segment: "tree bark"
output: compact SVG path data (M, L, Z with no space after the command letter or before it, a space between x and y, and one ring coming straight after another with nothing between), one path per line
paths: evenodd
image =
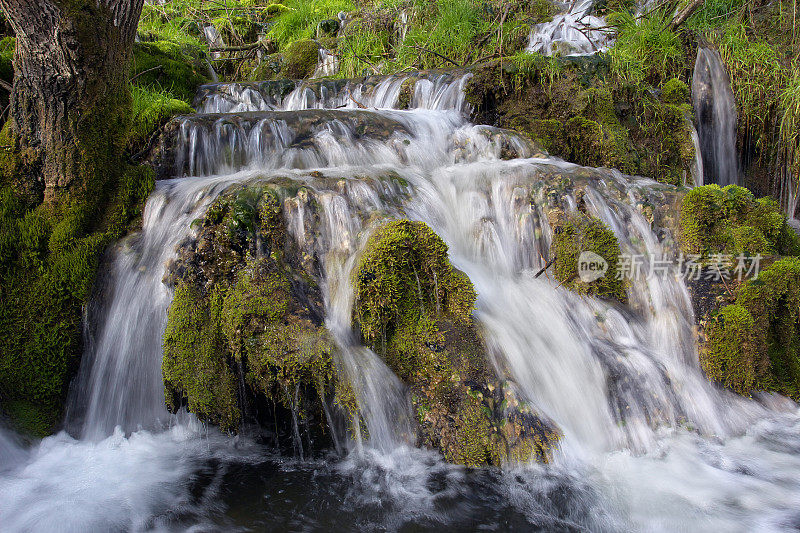
M128 82L132 47L144 0L0 0L0 6L5 12L16 34L15 71L10 113L12 134L16 137L21 161L46 202L53 202L66 194L96 194L119 168L130 114L130 97Z

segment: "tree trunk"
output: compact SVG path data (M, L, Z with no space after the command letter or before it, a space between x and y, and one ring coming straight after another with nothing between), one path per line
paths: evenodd
M144 0L0 0L0 4L16 33L15 72L10 115L12 132L17 137L20 160L46 202L52 202L66 195L99 194L109 175L114 175L120 167L130 112L129 73L132 46Z

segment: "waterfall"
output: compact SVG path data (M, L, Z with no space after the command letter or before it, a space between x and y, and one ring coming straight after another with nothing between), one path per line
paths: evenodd
M716 183L722 186L739 183L739 173L736 146L736 129L737 117L734 97L731 89L730 80L718 51L708 48L699 48L692 80L692 97L703 162L704 178L705 183Z
M589 55L606 50L609 42L608 34L605 30L607 25L605 19L590 14L595 4L594 0L578 0L561 6L563 11L553 17L552 21L534 25L530 33L527 50L545 55Z
M665 205L675 190L647 179L625 176L614 170L582 167L536 153L527 141L511 131L471 124L464 96L465 75L434 73L324 81L215 84L202 87L194 104L199 114L181 119L169 130L174 178L158 182L146 205L142 228L109 251L109 263L88 316L86 352L73 388L68 423L74 431L51 436L26 449L0 429L0 523L10 531L277 528L292 524L313 529L494 528L629 530L777 530L796 523L800 492L800 417L792 401L766 396L759 402L725 392L708 383L699 367L692 307L684 280L671 274L633 276L626 288L629 305L624 307L569 291L547 273L535 276L548 260L554 236L545 211L555 206L570 213L580 209L603 221L618 238L622 251L649 260L678 255L673 240L647 218L645 206ZM346 441L347 458L291 460L271 456L255 438L225 436L184 413L167 414L161 377L161 343L172 292L162 283L167 264L214 198L236 185L290 181L306 186L317 210L310 214L302 202L283 202L287 232L305 254L320 258L326 325L337 345L336 370L352 385L367 432ZM406 388L375 352L362 345L351 324L355 293L351 278L367 239L381 222L405 217L427 223L448 244L453 265L470 277L478 294L475 315L487 344L491 364L533 408L550 418L565 433L551 465L520 465L507 471L469 471L446 464L435 453L414 448L414 422ZM698 122L701 146L708 131Z

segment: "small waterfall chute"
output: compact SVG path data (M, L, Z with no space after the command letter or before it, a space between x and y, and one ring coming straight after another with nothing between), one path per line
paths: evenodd
M730 84L730 79L718 51L701 46L698 50L692 81L692 98L703 163L704 183L716 183L722 186L739 184L739 170L736 146L736 133L737 115L734 96Z

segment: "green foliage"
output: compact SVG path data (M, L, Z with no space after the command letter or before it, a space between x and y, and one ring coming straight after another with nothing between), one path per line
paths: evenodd
M705 256L718 253L737 254L748 248L753 252L775 254L797 254L799 250L798 236L789 228L785 216L780 212L777 204L771 199L755 199L747 189L733 185L722 188L715 184L693 188L683 198L680 210L681 237L683 252Z
M566 287L580 294L587 294L606 299L613 299L626 302L625 286L622 277L618 275L618 264L620 253L619 244L614 234L599 220L579 212L568 214L555 212L551 224L554 234L550 256L555 258L554 271L555 277ZM580 254L589 251L596 253L608 262L608 269L604 275L598 279L587 283L581 280L578 275L578 263Z
M800 53L800 39L797 39L796 6L787 0L765 3L746 3L739 0L709 0L687 23L694 31L701 32L717 47L729 73L739 118L737 129L739 150L749 154L744 176L749 187L765 192L771 191L776 162L784 176L794 183L796 191L800 172L800 139L797 133L800 121L800 79L797 58Z
M0 79L8 83L13 82L14 69L12 64L16 39L13 37L4 37L0 42Z
M130 167L101 194L83 199L67 199L60 204L30 207L11 186L0 186L0 338L6 347L0 354L0 395L3 399L3 407L21 429L43 435L52 430L59 416L69 380L80 358L82 308L89 296L99 260L106 246L118 239L138 215L153 186L153 172L143 167Z
M674 76L685 68L685 52L679 35L670 28L671 17L663 12L657 10L640 19L628 12L616 13L612 20L617 33L616 41L609 51L612 62L612 71L622 79L632 83L648 82L655 85Z
M348 12L356 9L356 5L350 0L290 0L284 4L285 8L277 18L269 30L268 35L282 47L287 46L291 43L296 41L315 37L317 25L323 20L336 18L339 12Z

